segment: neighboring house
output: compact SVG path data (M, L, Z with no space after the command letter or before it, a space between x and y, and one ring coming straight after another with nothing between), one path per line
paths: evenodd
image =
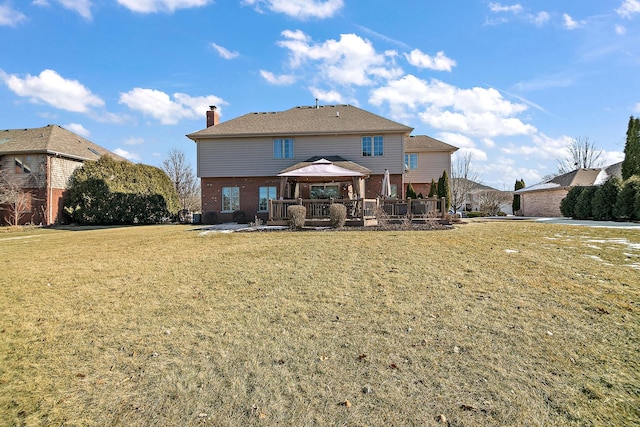
M214 106L207 113L207 129L186 135L197 144L197 175L201 178L202 206L203 213L214 212L219 222L233 220L233 211L242 211L249 220L256 216L266 219L269 199L318 198L352 199L381 197L383 175L388 168L391 185L391 196L403 197L409 171L405 174L405 148L412 128L350 105L293 107L283 112L250 113L222 123ZM450 170L450 160L445 153L455 151L454 147L434 143L433 147L416 145L412 153L419 154L417 167L410 172L424 182L430 182L432 177L436 179L442 174L442 170ZM430 158L430 149L435 154Z
M469 180L465 178L452 178L452 186L457 186L460 191L464 192L464 199L462 203L462 209L469 212L476 211L487 211L487 205L499 207L499 212L509 215L513 214L512 209L513 191L504 191Z
M25 197L21 207L21 223L49 225L60 222L62 218L62 199L70 177L75 170L88 160L96 160L103 155L109 155L119 160L125 159L57 125L49 125L41 128L0 130L0 168L5 180L21 190ZM6 205L0 207L0 220L5 225L9 220L10 211Z
M560 204L572 187L579 186L603 185L610 177L615 176L621 177L621 162L604 168L578 169L537 184L516 191L520 196L521 209L519 213L523 216L540 217L561 217Z
M405 137L405 169L406 173L405 178L406 184L411 183L416 194L422 194L425 198L429 194L432 179L437 184L438 180L445 170L450 180L451 178L451 156L458 148L425 135Z

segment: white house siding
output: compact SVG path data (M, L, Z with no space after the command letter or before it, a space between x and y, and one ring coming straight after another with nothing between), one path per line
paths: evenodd
M560 188L555 190L535 191L521 193L521 210L523 216L540 217L561 217L560 204L563 198L565 198L568 192L566 189Z
M51 156L51 188L66 189L69 180L74 171L83 164L82 162L58 157Z
M401 174L404 166L403 145L403 134L384 134L384 156L363 157L362 151L361 137L368 134L360 135L312 136L294 136L294 159L273 159L273 138L238 138L223 140L201 141L197 143L197 176L202 177L233 177L256 176L276 176L281 170L315 156L339 156L359 164L371 170L373 174L382 174L385 168L389 169L390 173ZM292 138L283 134L281 138Z

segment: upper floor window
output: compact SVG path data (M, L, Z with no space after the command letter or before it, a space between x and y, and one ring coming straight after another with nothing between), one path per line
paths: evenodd
M416 153L406 153L405 156L405 168L408 170L416 169L418 166L418 154Z
M274 159L292 159L294 156L294 140L291 138L287 138L283 139L273 139L273 155Z
M384 156L384 140L383 136L362 136L362 156Z
M27 174L31 173L31 156L17 156L14 158L15 166L15 173L18 174L26 173Z
M239 191L239 187L222 187L222 212L232 212L238 210L240 205Z

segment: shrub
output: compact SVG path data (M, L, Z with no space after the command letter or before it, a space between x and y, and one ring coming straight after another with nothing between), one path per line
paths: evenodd
M613 176L606 183L599 187L594 196L592 204L592 211L593 215L596 220L611 220L615 218L613 210L619 192L622 184L620 178Z
M574 219L584 220L593 218L592 209L592 203L597 187L593 186L586 187L582 187L582 190L578 196L577 195L574 211Z
M72 174L63 208L73 221L83 224L146 224L163 222L178 213L179 207L177 195L172 182L161 169L151 166L115 160L107 156L102 156L99 160L86 162Z
M208 211L203 214L202 219L202 223L208 225L216 224L218 222L217 213L214 211Z
M485 217L489 215L485 212L473 211L467 213L467 217L470 218Z
M292 229L299 230L303 228L305 223L306 213L306 207L299 205L292 205L288 207L287 212L289 220L289 225Z
M640 191L640 176L633 176L625 181L618 195L613 211L616 218L623 219L628 219L632 220L636 219L640 219L640 213L635 208L635 202L636 196Z
M246 215L244 211L238 210L237 210L233 212L232 217L232 221L240 224L244 224L247 223Z
M583 187L577 186L571 188L568 192L566 197L561 201L560 206L560 210L563 216L571 218L575 216L575 208L577 197L581 194Z
M330 220L330 224L332 228L343 228L346 222L347 212L346 206L338 203L330 204L329 214Z

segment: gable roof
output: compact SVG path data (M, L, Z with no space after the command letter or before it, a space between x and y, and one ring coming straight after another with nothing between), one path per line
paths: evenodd
M11 154L35 154L48 153L78 160L97 160L103 155L108 155L117 160L129 161L84 138L57 125L46 125L48 126L37 128L0 130L0 155Z
M409 136L404 138L405 146L405 152L444 151L452 153L458 150L459 148L425 135L418 135L414 136Z
M534 191L540 191L558 189L579 186L585 186L602 185L612 176L621 176L621 162L609 166L605 168L584 168L575 170L552 178L548 180L523 189L518 190L516 193L522 193Z
M408 134L414 129L353 106L349 105L328 105L326 106L308 106L296 107L280 112L264 112L250 113L187 135L192 140L240 137L263 136L287 136L333 134L362 134L398 132Z

